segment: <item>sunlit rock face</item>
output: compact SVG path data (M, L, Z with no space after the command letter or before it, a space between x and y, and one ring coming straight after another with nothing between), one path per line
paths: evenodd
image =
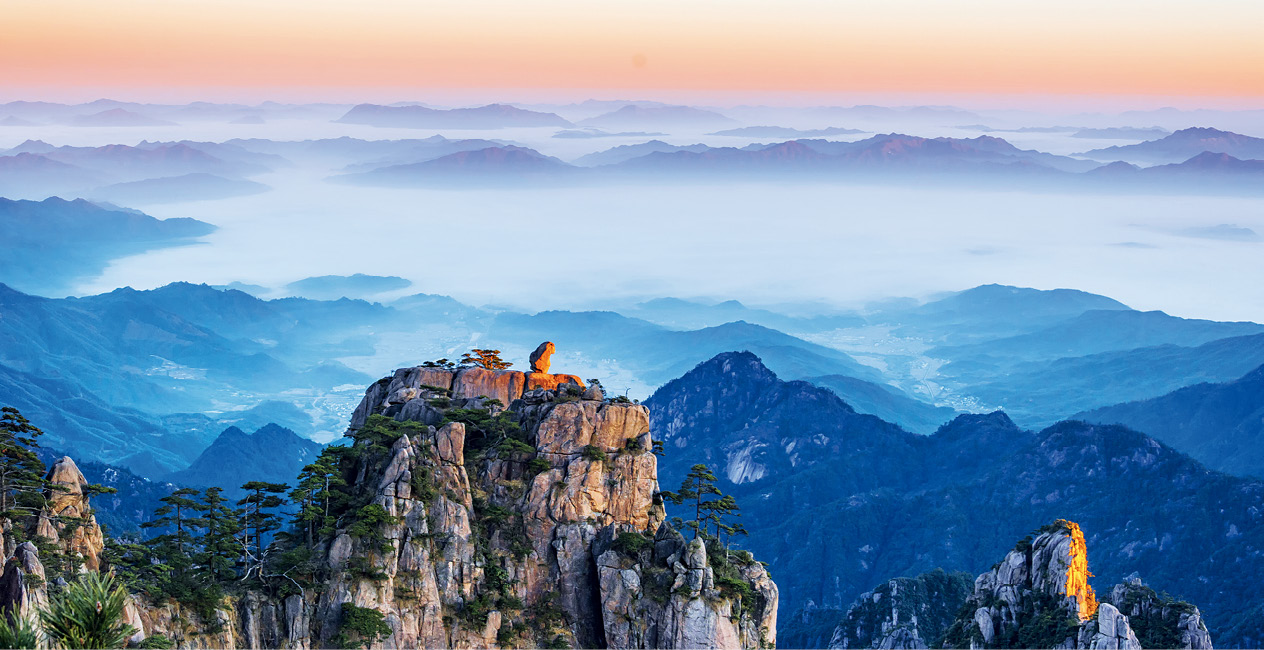
M549 372L551 361L551 357L555 350L555 345L551 342L546 341L538 346L531 354L529 358L531 372L545 374Z
M1135 650L1145 647L1172 647L1197 648L1212 647L1196 606L1174 601L1163 602L1138 582L1134 585L1120 585L1113 589L1109 601L1098 602L1089 581L1087 546L1081 528L1074 522L1060 520L1037 531L1017 545L998 565L975 580L974 591L943 639L945 647L993 648L1010 647L1039 648L1081 648ZM1144 615L1144 619L1134 621L1122 610ZM1141 637L1159 644L1142 646Z
M1087 555L1087 545L1080 527L1075 522L1068 522L1069 547L1067 551L1069 561L1066 572L1065 594L1076 600L1078 616L1081 621L1089 620L1096 614L1097 603L1094 591L1088 583L1089 574Z

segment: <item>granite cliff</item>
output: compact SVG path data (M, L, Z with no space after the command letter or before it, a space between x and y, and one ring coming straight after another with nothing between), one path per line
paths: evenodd
M449 647L763 648L775 645L779 591L761 564L744 551L729 552L701 539L689 540L665 522L647 408L623 399L607 400L597 385L586 387L574 376L477 368L451 369L420 366L402 369L370 386L352 418L348 433L355 443L339 453L335 476L346 482L344 512L305 546L299 534L287 538L295 550L311 549L309 558L281 572L265 559L247 589L232 592L207 613L175 599L135 595L126 617L139 631L133 641L160 634L181 647ZM35 602L44 595L34 584L43 570L34 546L11 552L4 584L22 603ZM63 543L97 552L84 554L86 571L100 567L100 529L92 521L81 535L62 535ZM368 612L386 624L381 634L369 633L355 623ZM91 513L82 492L68 507Z

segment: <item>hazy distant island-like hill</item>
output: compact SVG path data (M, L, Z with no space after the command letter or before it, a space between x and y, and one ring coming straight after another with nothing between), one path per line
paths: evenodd
M686 106L651 106L627 105L617 110L578 122L579 125L604 129L636 130L674 128L715 128L728 125L739 124L736 120L714 111Z
M294 295L319 300L335 300L345 297L357 298L368 297L387 292L405 289L412 285L412 281L396 276L378 276L357 273L349 276L332 275L308 277L288 284L285 288Z
M0 256L0 278L14 288L33 293L63 293L74 280L99 273L112 258L187 243L216 229L211 224L188 218L157 219L137 211L78 199L70 201L54 197L43 201L11 200L0 198L0 238L4 243L5 254Z
M472 108L437 109L420 106L386 106L371 104L359 104L335 121L344 123L386 127L472 129L496 129L510 127L569 127L572 123L554 114L527 110L504 104L493 104Z
M269 191L270 187L264 184L244 179L231 179L204 173L192 173L179 176L155 178L109 185L86 191L91 198L121 203L146 204L212 200L253 195Z

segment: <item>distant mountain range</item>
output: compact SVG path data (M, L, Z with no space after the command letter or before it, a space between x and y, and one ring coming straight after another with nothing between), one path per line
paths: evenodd
M781 592L781 606L791 612L810 601L819 607L844 608L863 592L895 576L914 576L937 567L981 573L1028 531L1060 517L1080 522L1093 552L1093 573L1107 585L1135 571L1154 587L1201 604L1216 642L1232 646L1234 634L1255 634L1236 625L1258 604L1253 597L1242 598L1264 572L1264 520L1255 514L1264 491L1261 481L1223 475L1140 433L1120 427L1063 422L1038 432L1019 429L1002 413L960 416L931 436L917 436L871 416L860 416L828 390L778 379L749 352L718 355L660 389L648 401L652 429L669 451L659 462L660 485L675 488L694 463L708 463L720 478L719 489L741 503L743 526L761 533L739 542L759 557L767 557Z
M389 165L413 163L436 158L453 153L475 150L506 144L500 141L480 139L451 139L438 135L422 139L366 140L348 137L295 141L260 139L235 139L223 143L244 150L285 158L307 166L313 163L345 168L346 171L365 171Z
M358 393L346 388L381 368L458 355L476 342L499 349L520 367L539 341L552 340L560 350L557 362L608 381L608 390L644 394L714 355L731 350L752 350L778 375L831 389L859 414L876 415L911 432L928 434L960 412L1003 407L1023 426L1041 426L1084 410L1155 397L1198 382L1232 380L1264 363L1264 329L1260 325L1179 319L1157 312L1136 312L1109 298L1072 290L1041 291L990 284L922 304L890 303L864 313L836 312L796 315L729 302L711 304L662 298L609 311L520 313L472 307L446 297L418 294L385 305L333 297L402 290L405 278L343 276L312 279L324 300L293 298L262 300L242 292L180 283L144 292L125 290L77 299L49 300L8 291L1 307L0 398L57 425L58 436L72 440L84 457L124 464L148 476L161 476L190 462L237 411L272 401L291 405L288 414L271 409L268 419L305 434L337 435ZM207 419L179 415L214 410ZM353 369L327 360L344 359Z
M1122 160L1132 162L1156 164L1185 162L1205 152L1222 153L1237 159L1264 159L1264 139L1257 138L1212 128L1195 127L1179 130L1162 138L1136 144L1117 146L1087 151L1076 155L1096 160L1109 161Z
M85 191L94 199L103 199L114 202L134 204L152 204L222 199L245 196L266 192L272 189L267 185L249 180L231 179L204 173L192 173L179 176L155 178L108 185Z
M211 224L187 218L160 220L137 211L81 200L68 201L55 197L41 201L11 200L0 198L0 241L4 241L4 254L0 256L0 278L14 287L28 292L47 293L67 292L71 283L80 278L97 274L114 258L187 243L216 229Z
M435 184L447 187L464 184L519 182L531 182L541 177L556 179L560 173L564 175L576 169L555 158L543 155L532 149L514 146L499 146L470 151L463 151L416 163L382 167L366 172L336 176L331 179L339 182L360 185L404 187Z
M174 123L199 122L231 123L246 117L285 119L330 119L346 112L348 105L326 104L284 104L268 101L253 105L234 103L193 102L185 104L166 104L127 102L106 99L77 104L31 101L16 101L0 104L0 116L19 119L31 124L65 124L79 126L94 126L117 127L168 125Z
M672 145L660 140L653 140L638 144L618 146L605 150L584 155L573 161L576 165L587 167L615 164L638 158L654 153L667 153L679 151L685 151L698 153L710 150L712 147L701 143L689 145Z
M768 138L789 138L793 139L800 138L823 137L838 135L862 134L867 132L861 130L839 127L829 127L818 129L809 129L805 130L778 126L749 126L716 131L708 135Z
M1073 418L1104 424L1120 424L1142 431L1188 454L1214 469L1235 474L1264 477L1264 365L1238 379L1222 383L1202 383L1182 388L1166 395L1150 399L1104 407L1076 414Z
M121 108L114 108L87 115L76 116L70 123L75 126L108 127L138 127L171 126L176 123L151 117Z
M647 106L631 104L608 113L582 120L577 125L605 129L630 130L695 129L708 129L737 124L736 120L713 111L686 106Z
M282 158L248 151L227 143L185 142L141 142L135 146L117 144L95 147L54 146L38 140L30 140L0 153L0 192L12 197L41 199L53 194L127 201L134 197L150 202L177 201L185 194L192 200L233 196L264 191L266 186L243 179L290 164Z
M351 109L336 122L384 127L471 129L494 129L512 127L572 127L572 123L554 114L527 110L504 104L494 104L473 108L437 109L418 106L386 106L371 104L360 104Z
M299 436L289 429L271 423L248 434L238 427L228 427L186 468L168 475L165 480L179 485L200 487L217 486L223 488L226 496L236 497L244 494L240 486L250 481L263 481L292 484L295 477L304 466L314 461L322 449L321 445Z
M357 184L399 186L431 186L436 184L521 182L526 177L540 185L655 180L665 182L691 182L695 180L749 180L768 178L822 182L894 181L917 177L927 182L971 182L1052 189L1078 188L1091 191L1264 192L1264 163L1204 152L1180 163L1142 169L1121 161L1103 165L1088 160L1021 149L993 135L970 138L926 138L886 133L850 143L811 138L736 147L714 147L703 144L673 145L659 139L587 154L569 164L526 147L499 145L454 153L410 164L382 166L355 174L336 176L332 180Z

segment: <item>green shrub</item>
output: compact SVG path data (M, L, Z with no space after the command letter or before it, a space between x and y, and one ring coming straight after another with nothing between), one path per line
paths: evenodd
M743 602L749 602L754 596L754 592L748 583L744 579L725 576L717 576L715 579L716 584L724 595L731 598L736 597L740 597Z
M437 491L433 484L432 470L430 468L418 466L412 472L410 483L412 490L412 497L427 504L431 504L437 496Z
M613 544L613 548L623 554L632 556L636 556L652 546L652 541L643 534L635 532L623 532L618 535Z
M584 459L595 462L605 462L607 459L605 452L598 447L590 444L585 446L581 451L581 455Z
M543 647L550 650L568 650L571 646L562 635L557 635Z
M496 449L502 453L507 455L516 454L528 454L535 453L536 449L530 445L522 441L512 438L506 438L496 445Z
M399 523L399 518L391 515L383 506L374 503L361 507L355 514L355 520L345 529L348 535L365 540L374 545L382 552L389 548L389 542L380 530L384 526Z
M342 618L338 634L332 640L335 647L344 648L349 648L353 647L352 639L346 633L353 633L357 638L358 644L367 650L378 640L392 634L392 630L386 622L383 614L376 610L357 606L350 603L343 603L341 607Z
M0 648L25 649L36 649L39 641L39 634L31 621L15 615L13 624L10 625L5 611L0 610Z
M77 581L69 584L51 598L48 608L40 612L40 617L47 635L53 643L67 648L102 649L120 648L125 646L128 638L137 631L123 621L123 613L126 603L126 591L109 574L90 573L81 575Z
M136 646L141 649L152 650L168 650L176 647L176 643L164 635L160 634L154 634L147 637Z
M376 582L384 581L390 577L370 560L362 556L353 556L347 559L345 566L345 570L349 573L359 578Z
M551 464L544 458L537 457L532 459L527 463L526 468L528 474L533 476L551 469Z

